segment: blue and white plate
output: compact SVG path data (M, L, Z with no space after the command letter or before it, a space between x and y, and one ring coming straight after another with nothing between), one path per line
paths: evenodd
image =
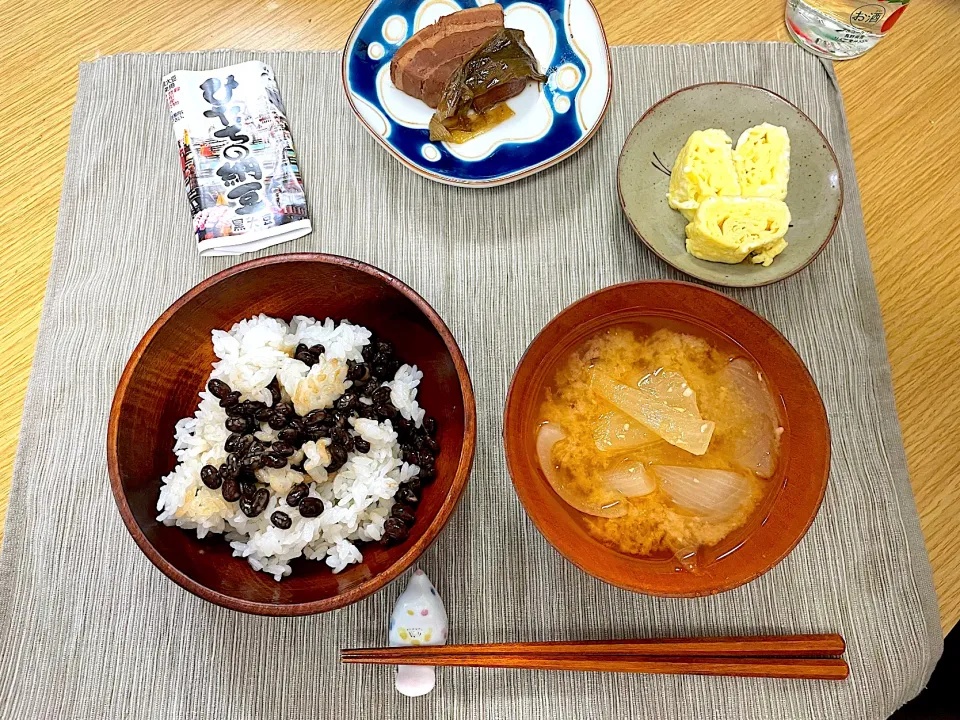
M503 0L505 26L523 30L527 41L549 81L544 85L529 83L524 92L506 102L515 114L498 126L461 144L431 143L428 128L433 109L397 89L390 80L389 64L396 50L417 31L454 11L488 3L493 0L374 0L363 14L346 42L342 63L342 79L348 101L360 120L380 143L413 171L438 182L464 186L492 186L511 182L551 166L578 151L597 130L609 105L612 87L612 72L608 47L599 16L590 0Z

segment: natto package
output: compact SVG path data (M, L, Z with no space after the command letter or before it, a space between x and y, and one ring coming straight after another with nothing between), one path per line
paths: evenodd
M175 71L162 80L174 127L200 256L232 255L254 251L300 237L311 231L302 182L288 122L273 71L263 62L252 61L209 71Z

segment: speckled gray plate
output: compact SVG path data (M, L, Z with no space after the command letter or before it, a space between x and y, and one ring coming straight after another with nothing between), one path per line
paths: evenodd
M688 275L714 284L735 287L751 287L777 282L803 269L823 250L836 228L843 202L842 179L834 152L816 125L800 109L769 90L735 83L708 83L685 88L664 98L645 113L627 136L618 165L618 189L623 210L640 239L660 258ZM710 128L724 129L735 143L743 130L765 122L786 127L791 141L791 172L786 201L793 217L787 236L788 246L767 268L747 262L731 265L700 260L685 252L685 218L667 204L670 168L692 131Z

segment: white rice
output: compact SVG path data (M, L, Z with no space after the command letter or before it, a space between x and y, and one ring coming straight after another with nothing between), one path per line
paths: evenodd
M227 459L223 445L229 434L225 427L226 414L212 394L204 388L196 414L176 423L174 451L179 465L161 481L158 521L196 531L200 539L211 532L225 534L236 556L245 558L253 568L273 575L276 581L291 573L290 561L300 556L323 561L336 573L363 558L355 542L380 540L398 487L418 474L419 467L403 462L397 436L389 420L352 419L350 433L367 441L371 447L367 453L350 452L344 465L336 472L327 474L329 440L307 443L290 460L290 465L302 462L306 475L289 468L257 470L257 479L269 485L272 495L267 509L254 519L241 513L238 502L225 502L220 491L207 488L200 480L200 469L208 464L218 467ZM361 349L370 342L371 332L362 326L297 316L289 323L263 315L236 323L230 331L212 330L213 348L218 358L209 377L223 380L244 399L273 404L268 384L277 376L284 401L292 403L300 416L314 409L329 408L352 383L346 379L347 361L362 362ZM392 402L404 418L421 425L425 414L416 401L417 389L423 375L415 366L402 365L389 383ZM310 483L310 496L322 500L325 511L316 518L305 518L285 502L285 494L298 482ZM325 346L319 362L311 368L291 356L299 343ZM291 528L284 530L271 524L270 515L279 509L291 517ZM264 423L256 434L261 440L276 440L276 432Z

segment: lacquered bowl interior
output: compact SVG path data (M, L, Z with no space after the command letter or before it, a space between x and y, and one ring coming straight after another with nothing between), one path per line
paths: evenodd
M665 280L615 285L581 299L553 319L534 340L517 368L509 391L504 422L504 439L508 465L517 494L536 527L564 557L593 576L625 589L662 596L698 596L721 592L746 583L772 568L796 546L814 519L825 493L830 461L830 437L825 411L817 388L797 352L769 323L724 295L696 285ZM698 573L687 571L668 553L647 558L624 554L599 542L588 533L582 514L567 504L553 491L538 466L535 443L539 407L545 386L550 384L558 362L585 339L604 328L623 323L648 322L659 317L700 328L705 336L716 335L738 346L759 365L773 391L780 396L782 421L785 429L777 472L769 481L771 489L745 526L729 535L717 545L701 550L702 563Z
M396 279L372 267L345 258L306 254L279 256L252 261L210 278L178 301L155 323L132 355L115 394L108 436L108 460L113 490L124 521L139 546L161 570L180 585L206 599L237 610L274 615L308 614L340 607L374 592L409 567L441 530L461 496L471 468L475 446L475 407L469 377L457 344L442 321L423 299ZM295 560L293 575L278 582L231 555L229 544L218 534L199 541L193 532L165 526L155 520L160 478L172 470L177 460L172 452L174 424L196 410L197 396L207 379L214 356L210 339L211 328L229 329L233 323L259 313L288 320L294 315L341 318L366 326L395 345L399 357L424 371L418 400L438 422L437 479L423 490L415 524L407 541L387 549L377 544L362 544L363 562L335 575L321 562Z

